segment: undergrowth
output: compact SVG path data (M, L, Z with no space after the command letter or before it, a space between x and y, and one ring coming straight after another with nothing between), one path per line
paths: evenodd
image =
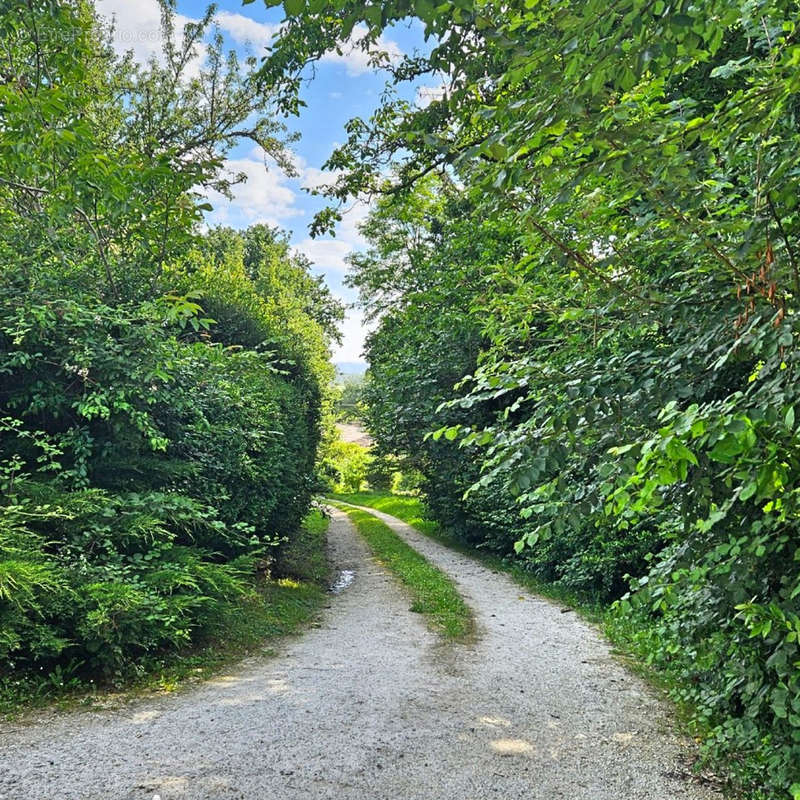
M114 678L87 677L77 661L48 673L31 671L13 672L6 663L0 670L0 716L11 717L34 708L54 705L63 708L86 706L111 700L120 692L124 697L142 691L173 691L190 681L206 678L248 654L267 651L273 640L297 631L315 616L324 601L329 573L325 553L325 541L329 520L318 510L307 515L300 533L284 546L281 559L281 577L261 579L242 597L218 606L218 614L201 637L191 646L177 651L160 653L139 661L131 670Z

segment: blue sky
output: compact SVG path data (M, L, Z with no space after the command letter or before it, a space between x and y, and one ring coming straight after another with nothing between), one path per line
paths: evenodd
M356 228L368 210L364 203L357 203L348 211L334 238L310 239L307 225L325 201L302 190L327 181L320 168L338 142L345 141L344 124L355 116L367 117L376 106L388 76L369 67L365 53L355 50L343 54L329 53L316 66L314 79L305 85L302 96L307 105L299 117L286 120L290 130L300 132L301 139L293 146L300 175L290 179L274 167L266 170L262 154L248 143L231 152L228 169L248 175L248 182L236 187L233 202L217 195L209 198L216 209L208 217L209 224L221 223L237 228L260 222L276 225L290 232L293 245L311 259L316 273L322 274L336 295L351 304L355 299L354 293L343 285L347 254L365 245ZM158 0L95 0L100 14L116 17L115 46L120 51L131 49L141 61L161 50ZM261 55L282 17L282 7L267 9L259 0L244 7L239 0L219 0L217 21L228 46L241 54ZM344 327L344 345L334 353L334 361L359 361L365 330L360 312L350 308ZM381 48L397 56L425 46L418 26L396 26L384 36ZM200 17L208 4L197 0L177 0L178 24ZM405 87L402 94L412 100L419 91L414 87Z

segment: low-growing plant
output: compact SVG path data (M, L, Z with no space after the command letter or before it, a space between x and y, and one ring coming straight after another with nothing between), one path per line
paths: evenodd
M325 447L322 453L319 468L319 473L325 487L329 491L358 491L366 482L372 458L367 448L354 442L345 442L340 439L336 439Z

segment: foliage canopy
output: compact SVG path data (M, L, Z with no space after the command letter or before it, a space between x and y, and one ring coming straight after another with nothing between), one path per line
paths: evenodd
M378 200L365 229L373 250L353 260L352 282L380 324L370 339L369 421L379 446L407 458L427 476L427 501L436 515L469 540L524 560L537 574L602 601L624 597L617 609L642 653L672 674L712 753L729 756L753 797L800 796L800 671L797 405L797 318L800 277L798 182L800 174L800 47L795 0L679 2L573 0L508 2L489 0L403 0L372 4L341 0L298 8L286 3L287 21L262 74L278 86L285 108L297 108L298 76L306 63L346 41L358 23L369 29L360 46L375 48L384 29L409 17L421 21L432 47L389 66L396 83L422 77L441 81L441 94L423 108L388 93L370 120L352 120L347 141L328 161L341 174L327 192L335 204L316 221L320 231L336 221L339 203L362 192Z

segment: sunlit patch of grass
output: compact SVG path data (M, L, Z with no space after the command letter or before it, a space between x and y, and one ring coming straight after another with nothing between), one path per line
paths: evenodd
M426 511L425 506L421 498L409 495L398 495L387 492L359 492L361 493L339 494L331 495L332 499L340 500L347 503L369 507L400 519L426 535L434 534L440 528L436 523L426 518Z

